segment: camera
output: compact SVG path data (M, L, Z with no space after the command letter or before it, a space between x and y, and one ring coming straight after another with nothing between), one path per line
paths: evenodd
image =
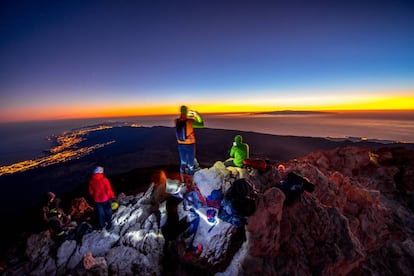
M187 115L187 117L194 117L196 112L192 110L188 110Z

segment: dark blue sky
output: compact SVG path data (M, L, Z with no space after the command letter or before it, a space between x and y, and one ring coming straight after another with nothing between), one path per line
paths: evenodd
M0 19L0 93L0 121L88 116L163 113L176 113L180 104L185 103L201 111L298 109L373 108L386 102L394 108L414 107L414 5L408 1L141 1L2 1Z

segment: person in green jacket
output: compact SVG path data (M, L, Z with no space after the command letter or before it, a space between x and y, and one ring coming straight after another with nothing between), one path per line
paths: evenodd
M243 140L241 135L237 135L234 137L234 141L232 146L230 150L230 158L225 161L224 164L227 168L227 166L241 167L243 166L243 162L245 159L249 159L249 145L245 143L243 143Z

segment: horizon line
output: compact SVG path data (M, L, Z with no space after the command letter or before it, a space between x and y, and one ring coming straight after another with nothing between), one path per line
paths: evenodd
M304 114L309 113L315 114L332 113L382 113L407 112L409 113L414 112L414 109L367 109L325 110L292 109L284 109L282 110L254 111L241 111L219 112L200 112L201 114L206 115L271 115L282 114L289 115L289 113L296 113L291 115L298 115L299 112ZM177 116L179 112L175 113L157 114L143 114L121 115L108 115L86 116L70 116L62 118L40 118L17 120L9 120L1 121L0 119L0 124L15 123L43 122L52 121L77 120L107 119L123 118L144 117L162 117Z

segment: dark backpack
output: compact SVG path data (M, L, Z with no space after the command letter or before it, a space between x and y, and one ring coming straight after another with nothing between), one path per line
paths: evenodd
M255 202L257 194L255 190L254 186L248 179L242 178L234 181L232 185L226 193L225 198L230 201L234 210L241 216L247 217L252 215L256 210L256 202Z
M285 199L285 205L289 205L290 204L304 192L304 191L313 192L314 190L315 185L300 175L297 174L292 172L289 172L286 179L276 186L284 192L286 198Z
M186 128L186 124L187 126L186 120L178 120L180 119L176 120L176 136L179 141L185 141L187 138L186 132L187 134Z
M233 226L238 227L243 226L246 222L246 221L245 217L240 216L233 208L231 201L224 198L221 203L220 209L219 210L218 217L222 220L232 224Z

